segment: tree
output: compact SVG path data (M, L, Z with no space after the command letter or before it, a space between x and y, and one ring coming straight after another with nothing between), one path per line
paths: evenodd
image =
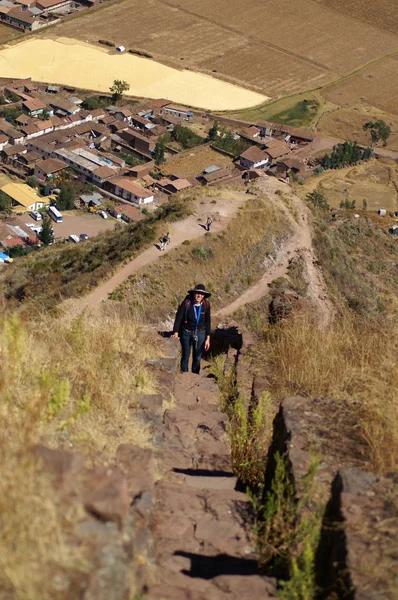
M189 149L201 144L206 140L199 136L187 127L177 124L174 129L172 133L172 138L176 141L180 143L184 149Z
M43 245L47 246L52 243L54 239L54 235L50 217L49 216L45 216L43 220L41 232L38 235L39 240L41 241Z
M367 201L366 199L363 199L363 211L367 211L368 208Z
M0 191L0 210L1 212L10 213L11 211L11 200L9 196L4 193L5 192Z
M92 96L85 99L82 104L82 107L87 110L95 110L99 108L100 106L100 102L98 98L94 96Z
M208 133L208 138L210 141L214 141L218 138L219 130L219 124L217 120L213 122L213 124Z
M383 142L383 146L387 146L387 140L391 133L391 128L383 120L379 120L375 122L370 121L370 122L365 123L363 127L364 131L369 131L373 144L376 145L380 140Z
M29 176L26 181L28 185L32 188L38 188L40 184L37 178L33 176Z
M330 210L330 207L324 194L318 187L317 189L312 192L308 194L307 193L306 199L314 205L314 206L326 211L326 210Z
M369 158L372 152L370 148L365 149L361 149L355 141L354 143L348 142L344 142L343 144L339 144L333 147L331 154L325 154L322 163L324 169L333 169L342 168L346 166L355 164L360 161Z
M139 165L143 163L143 160L130 154L126 153L121 153L120 156L125 162L125 163L131 167L133 167Z
M367 160L372 157L373 152L372 148L368 147L364 149L362 158L364 159L362 160Z
M11 123L12 125L17 126L16 118L20 117L21 111L15 108L8 108L3 110L3 116L7 122Z
M154 156L155 164L158 165L165 161L165 140L161 137L157 142L155 146L154 152Z
M50 117L50 113L46 110L45 110L40 114L38 116L39 119L45 121L43 120L48 120Z
M114 79L112 87L111 85L110 90L112 93L112 102L114 103L118 101L119 100L121 100L124 92L129 90L130 86L126 81L122 80Z
M73 210L75 207L74 201L75 199L75 192L73 186L70 182L64 182L59 185L60 193L58 196L56 204L59 210Z
M248 142L242 138L235 139L234 134L229 130L225 128L217 128L217 136L214 142L215 146L223 149L230 153L235 157L239 156L242 153L250 146L249 142Z
M19 257L21 256L25 256L31 253L31 252L35 249L30 246L17 245L12 247L8 248L8 253L11 258Z

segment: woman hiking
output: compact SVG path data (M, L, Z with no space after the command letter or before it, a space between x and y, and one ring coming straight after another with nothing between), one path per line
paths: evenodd
M181 368L181 372L188 372L188 363L192 347L193 352L192 373L200 374L200 363L202 356L203 350L208 351L210 347L211 317L210 312L210 304L207 299L212 295L208 292L203 284L197 284L193 289L189 290L185 299L180 305L177 311L174 324L172 337L180 339L182 349Z

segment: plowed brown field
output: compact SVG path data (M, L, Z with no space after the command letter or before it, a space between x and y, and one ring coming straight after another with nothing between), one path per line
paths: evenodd
M367 15L353 18L345 5L339 8L339 0L326 1L294 0L293 7L291 0L264 0L255 7L234 0L153 0L126 0L60 25L40 35L63 36L96 42L100 39L107 39L130 48L138 48L150 53L154 58L179 67L187 67L209 73L217 72L217 76L274 97L320 86L363 65L398 49L398 35L373 25L372 10L380 3L383 8L378 16L383 24L387 19L389 3L396 4L396 0L371 0L360 0ZM346 4L352 8L353 16L360 11L359 0L346 0ZM398 8L392 5L392 11L397 19Z
M392 32L398 33L398 17L397 0L317 0L318 3L336 11L341 14L344 14L359 20Z
M360 101L364 102L388 113L398 115L398 54L396 58L390 57L386 58L363 70L356 75L327 88L322 91L322 96L328 100L340 106L345 107L351 106Z

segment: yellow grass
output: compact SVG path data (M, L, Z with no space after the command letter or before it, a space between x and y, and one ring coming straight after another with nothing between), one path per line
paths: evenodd
M369 457L373 467L381 473L396 468L398 461L398 411L397 326L391 323L375 324L360 322L351 315L342 314L328 331L322 330L309 318L297 317L285 323L267 328L257 351L258 364L268 362L273 374L273 393L280 399L287 395L301 395L312 398L327 397L346 402L369 449Z
M73 526L85 515L82 506L76 502L67 509L56 496L49 477L34 459L33 448L38 443L84 453L88 467L112 455L120 443L132 442L147 446L150 434L135 423L127 407L137 392L154 392L154 383L144 364L145 357L157 355L156 348L141 325L137 324L132 314L121 306L99 311L68 324L66 318L62 322L46 314L35 314L31 321L23 323L15 313L0 319L0 409L1 421L0 458L2 466L0 493L0 590L19 600L52 600L57 597L54 591L54 576L65 577L65 572L90 572L89 551L78 545L73 535Z

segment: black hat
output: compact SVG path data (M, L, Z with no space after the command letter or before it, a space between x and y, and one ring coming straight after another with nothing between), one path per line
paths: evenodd
M188 292L189 294L200 293L204 294L205 298L207 298L211 296L211 293L207 292L204 284L196 284L194 288L195 289L188 290Z

